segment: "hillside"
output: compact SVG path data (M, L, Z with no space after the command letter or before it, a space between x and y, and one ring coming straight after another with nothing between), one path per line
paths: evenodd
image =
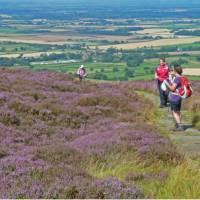
M151 90L152 82L145 83L140 82L100 83L86 81L81 84L71 76L67 74L54 72L34 72L23 70L0 69L0 181L0 198L136 198L177 197L182 198L187 197L194 198L198 197L199 173L190 163L190 159L181 153L169 138L167 131L161 131L156 121L159 117L156 113L154 104L138 93L135 88ZM198 125L199 121L198 114L198 100L187 109L195 109L196 114L194 123ZM178 186L173 188L168 187L174 180L173 175L176 174Z

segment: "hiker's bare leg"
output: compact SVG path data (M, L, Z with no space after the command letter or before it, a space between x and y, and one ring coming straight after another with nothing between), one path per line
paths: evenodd
M172 111L172 114L177 124L180 124L181 122L181 116L180 111Z

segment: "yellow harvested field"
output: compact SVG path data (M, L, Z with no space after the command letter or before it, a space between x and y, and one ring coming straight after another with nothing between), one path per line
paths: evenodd
M171 38L175 35L174 34L169 32L171 31L167 29L155 28L149 28L139 31L135 32L140 35L150 35L155 37L156 36L160 36L164 38Z
M170 45L185 44L189 44L195 42L200 42L200 37L184 37L180 38L166 39L161 39L155 40L144 42L140 42L124 44L100 46L97 47L102 50L110 48L126 49L133 49L145 47L152 47L163 46Z
M152 34L163 33L167 33L171 32L167 29L155 28L151 29L150 27L150 29L146 29L139 31L137 31L137 33L142 34Z
M89 36L87 35L68 35L64 36L58 35L44 35L26 36L17 36L11 35L7 36L3 35L0 35L0 43L1 41L12 42L22 43L37 44L55 44L60 45L74 43L74 41L81 40L94 40L98 41L99 40L108 40L113 41L120 40L128 41L133 40L133 36L116 36L98 35L100 36L94 35Z
M65 44L70 42L68 41L64 41L66 42L60 41L56 41L58 42L49 40L48 41L44 39L44 40L36 38L35 39L31 38L33 39L29 38L31 39L27 38L22 39L20 38L12 38L0 37L0 41L11 42L21 43L34 44L59 44L57 45L61 44L59 45Z
M183 74L186 75L196 76L200 76L200 68L184 68Z

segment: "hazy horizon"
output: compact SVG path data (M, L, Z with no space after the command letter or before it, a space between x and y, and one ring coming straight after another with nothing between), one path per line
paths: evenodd
M174 18L196 18L200 17L200 2L196 0L192 0L188 2L187 0L151 0L153 1L145 0L112 0L108 1L104 0L58 0L47 0L42 2L39 0L0 0L0 14L7 14L16 17L32 18L33 14L39 18L65 18L68 12L68 18L71 14L72 18L82 19L80 18L110 18L112 12L112 18L163 18L162 9L169 15L165 15L165 17Z
M192 1L184 0L175 0L177 1L171 0L150 0L152 1L146 0L108 0L110 1L104 0L55 0L47 0L42 2L39 0L0 0L0 3L11 5L17 3L18 6L20 6L19 2L20 3L24 3L22 4L29 5L39 3L42 5L45 5L49 3L50 2L56 4L62 4L71 3L69 4L92 5L96 4L99 5L110 5L114 6L123 5L140 7L141 6L146 6L144 7L151 6L156 7L163 6L167 6L171 7L176 6L182 7L189 6L189 7L196 6L200 5L200 4L199 0L190 0Z

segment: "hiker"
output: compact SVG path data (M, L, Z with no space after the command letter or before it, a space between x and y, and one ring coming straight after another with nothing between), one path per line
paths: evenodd
M161 108L167 107L168 99L168 92L167 90L165 91L162 90L161 86L164 80L168 80L169 79L169 75L170 69L168 64L166 63L165 58L160 58L160 65L156 67L155 72L155 78L157 81L157 87L159 92L160 100L160 108Z
M87 76L86 70L84 66L85 65L81 65L77 71L77 75L79 76L80 83L83 79L83 78Z
M175 128L171 130L176 131L184 131L184 129L182 125L181 124L181 111L180 113L181 108L182 98L178 91L182 86L181 80L182 74L183 71L181 66L177 64L173 66L173 71L170 73L175 77L172 81L171 84L166 84L166 85L170 92L169 93L169 98L172 114L174 119L176 123L175 124Z

